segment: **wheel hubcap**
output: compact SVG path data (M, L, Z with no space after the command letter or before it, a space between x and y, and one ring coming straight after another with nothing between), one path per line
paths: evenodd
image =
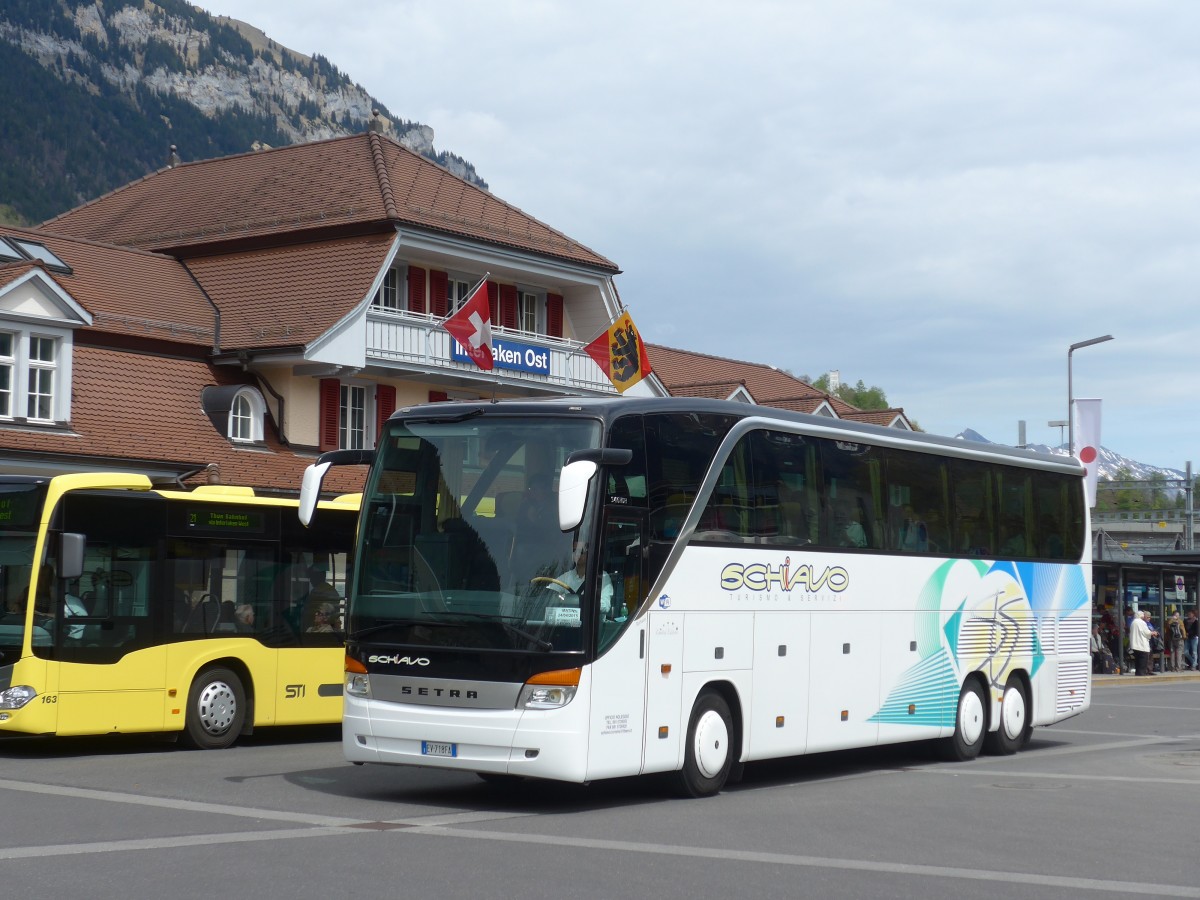
M198 697L198 718L203 729L214 736L224 734L231 726L237 712L237 699L229 685L223 682L214 682L205 686Z
M1005 692L1001 706L1001 722L1006 736L1011 740L1019 738L1024 730L1026 717L1026 708L1024 694L1018 687L1008 687Z
M963 740L969 745L975 744L981 737L984 727L984 712L982 703L976 691L967 691L963 696L959 712L959 727Z
M725 764L729 751L729 733L724 719L717 713L711 710L705 712L697 723L695 733L695 758L698 769L705 778L712 778L718 775Z

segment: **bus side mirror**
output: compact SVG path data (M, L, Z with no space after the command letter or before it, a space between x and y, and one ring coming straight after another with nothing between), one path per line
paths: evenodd
M59 569L59 577L66 579L72 579L80 577L83 573L84 567L84 554L86 542L86 535L78 533L62 533L58 557Z
M583 515L589 482L598 470L597 462L589 460L577 460L567 463L561 471L559 478L558 501L560 530L564 532L571 531L578 527Z
M299 502L298 514L300 522L306 527L310 524L320 497L323 479L332 462L317 462L306 467L303 476Z

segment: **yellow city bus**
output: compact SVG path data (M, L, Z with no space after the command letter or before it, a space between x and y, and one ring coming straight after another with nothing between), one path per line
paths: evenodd
M296 501L256 496L250 487L204 486L191 491L156 489L146 476L121 473L81 473L46 477L0 476L0 734L57 735L169 732L194 749L222 749L259 726L337 723L342 713L344 591L359 502L357 494L322 503L309 529L298 524Z

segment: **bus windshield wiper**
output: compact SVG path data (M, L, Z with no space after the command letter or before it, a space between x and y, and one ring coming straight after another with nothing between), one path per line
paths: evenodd
M485 621L493 621L498 623L509 633L525 639L536 645L540 650L549 651L553 649L553 644L512 624L512 619L517 618L493 614L464 611L442 611L440 615L460 616Z
M451 424L458 423L484 414L483 409L476 408L456 415L448 416L438 416L434 415L422 417L409 418L405 420L405 424L447 423Z
M461 623L455 623L445 622L435 618L401 618L384 623L360 629L347 635L348 640L357 640L365 636L393 628L406 627L418 625L441 625L451 627L462 627Z

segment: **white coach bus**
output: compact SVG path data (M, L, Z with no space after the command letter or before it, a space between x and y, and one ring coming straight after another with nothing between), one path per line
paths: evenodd
M441 403L398 410L381 434L364 496L349 600L343 743L349 761L462 769L489 778L533 777L578 782L642 773L673 772L684 795L713 795L750 760L936 738L951 759L1017 751L1033 729L1078 714L1089 705L1090 558L1081 466L1072 460L721 401L668 398ZM359 450L325 454L306 474L300 516L312 506L329 465L368 460Z

